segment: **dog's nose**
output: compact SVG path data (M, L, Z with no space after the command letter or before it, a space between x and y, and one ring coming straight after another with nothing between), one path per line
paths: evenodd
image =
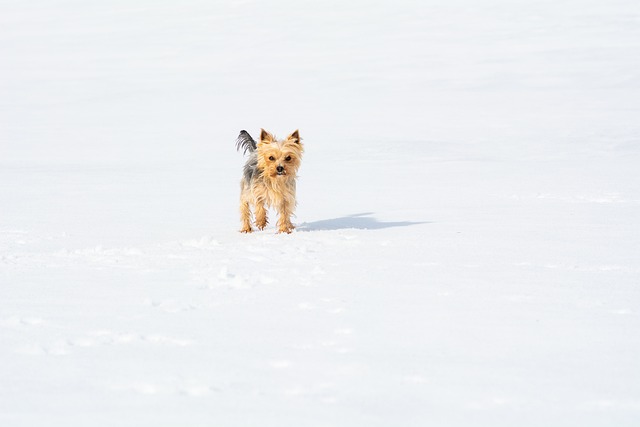
M277 166L277 169L276 167L277 172L281 172L280 173L284 171L284 167L282 166Z

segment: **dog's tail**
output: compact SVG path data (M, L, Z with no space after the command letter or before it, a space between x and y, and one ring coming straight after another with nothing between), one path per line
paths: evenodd
M247 152L252 153L257 149L257 145L255 141L246 130L241 130L239 135L236 141L236 147L238 151L243 150L243 155L246 155Z

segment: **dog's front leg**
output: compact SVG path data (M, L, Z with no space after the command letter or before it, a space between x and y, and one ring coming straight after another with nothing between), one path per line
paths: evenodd
M292 204L284 202L279 206L279 218L277 224L279 234L283 232L286 233L291 233L295 227L293 225L291 222L291 217L293 213Z
M267 216L267 212L265 208L264 201L257 200L255 211L256 219L256 225L259 230L264 230L268 222Z

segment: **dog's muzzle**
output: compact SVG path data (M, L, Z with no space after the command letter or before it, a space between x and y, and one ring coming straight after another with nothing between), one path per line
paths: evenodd
M276 171L278 176L279 175L284 175L286 174L285 169L283 166L277 166Z

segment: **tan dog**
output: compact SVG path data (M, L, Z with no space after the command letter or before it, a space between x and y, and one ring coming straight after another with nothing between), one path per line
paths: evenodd
M291 220L296 204L296 184L297 172L301 162L303 146L297 129L285 139L279 140L262 128L258 144L245 130L240 132L237 141L237 148L249 153L249 157L245 165L241 186L240 207L242 227L240 232L249 233L253 231L251 224L251 208L255 214L255 226L262 231L267 225L267 207L274 207L278 212L279 217L277 223L278 232L291 233L294 228Z

